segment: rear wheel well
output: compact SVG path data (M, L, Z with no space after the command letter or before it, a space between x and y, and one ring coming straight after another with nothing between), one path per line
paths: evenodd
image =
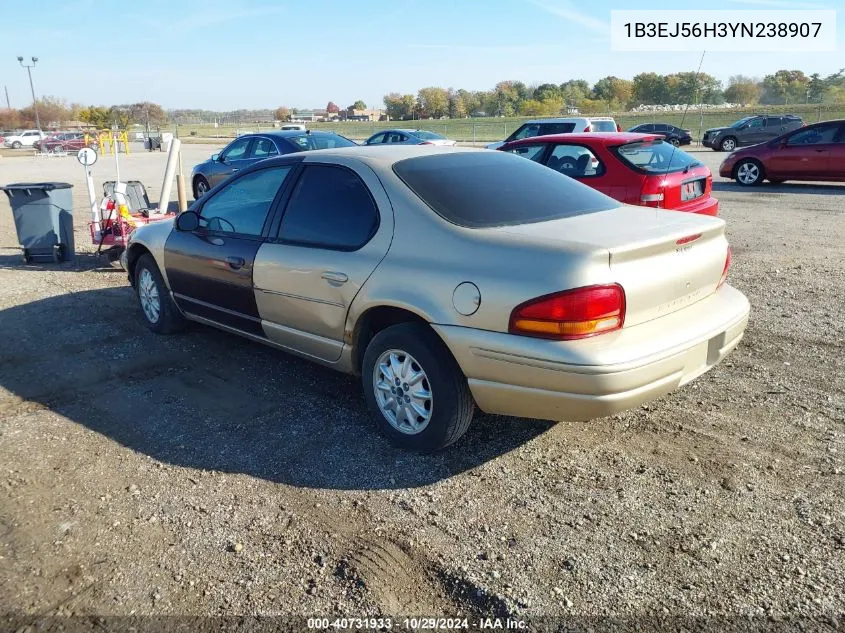
M353 366L356 373L360 373L366 348L374 336L386 328L402 323L420 323L428 327L428 322L418 315L405 309L389 306L379 306L368 310L357 320L353 334Z
M127 253L127 271L131 285L134 287L135 281L135 265L140 257L145 254L151 254L149 250L144 246L140 244L133 244L129 249Z

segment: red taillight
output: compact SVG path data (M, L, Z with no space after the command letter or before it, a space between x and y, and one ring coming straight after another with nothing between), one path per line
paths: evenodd
M617 124L616 129L617 127L617 132L621 132L623 131L621 125Z
M726 283L731 262L732 255L730 246L728 246L725 263L720 281L717 287L717 289Z
M509 333L558 340L568 340L584 338L617 330L623 326L625 314L625 294L623 288L617 284L589 286L546 295L526 302L516 307L511 313L509 325Z

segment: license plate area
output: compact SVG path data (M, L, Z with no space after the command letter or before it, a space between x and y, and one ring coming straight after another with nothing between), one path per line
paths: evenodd
M705 179L699 179L682 183L681 188L681 201L687 201L692 200L702 196L705 188Z

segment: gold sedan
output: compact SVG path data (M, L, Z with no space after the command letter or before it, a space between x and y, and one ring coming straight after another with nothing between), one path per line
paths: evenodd
M588 420L637 406L680 387L720 362L741 341L750 308L744 295L726 283L730 257L723 219L624 205L568 177L508 153L458 148L398 146L306 152L260 162L216 186L173 222L152 223L134 231L123 259L148 328L160 333L175 332L192 319L361 377L364 394L382 431L399 446L426 451L439 449L460 439L476 411L551 420Z

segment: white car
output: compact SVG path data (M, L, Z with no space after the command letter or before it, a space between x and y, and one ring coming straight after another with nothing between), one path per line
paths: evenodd
M48 136L46 134L38 130L25 130L18 133L11 135L5 137L4 145L11 148L18 149L22 147L32 147L35 142L43 140Z
M622 131L612 117L566 117L564 118L549 118L526 121L504 141L495 142L486 145L486 149L497 149L506 143L515 140L532 137L554 134L590 132L613 132Z

